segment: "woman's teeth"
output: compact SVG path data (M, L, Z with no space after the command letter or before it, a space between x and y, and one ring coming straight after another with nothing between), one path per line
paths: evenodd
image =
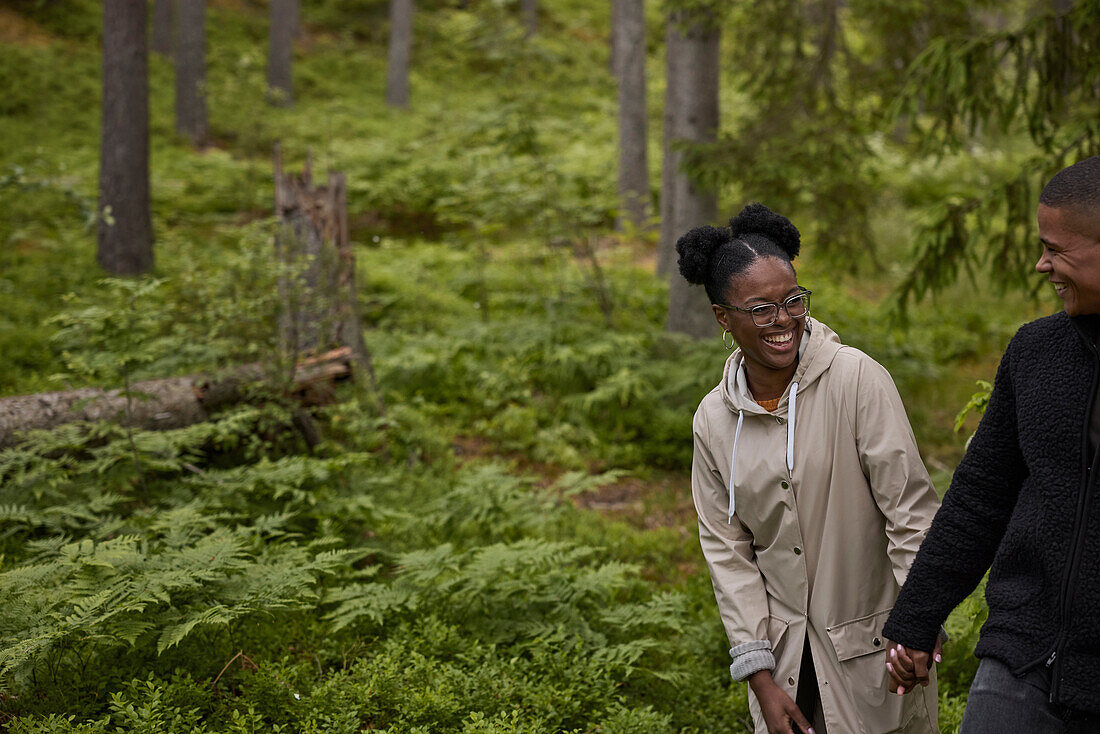
M793 337L793 331L782 334L762 337L764 340L770 343L777 344L784 344L789 342Z

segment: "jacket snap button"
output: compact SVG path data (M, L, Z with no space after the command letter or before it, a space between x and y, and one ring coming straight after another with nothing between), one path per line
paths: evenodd
M801 555L802 551L801 547L795 546L793 550L796 555ZM877 641L876 644L878 644Z
M872 642L874 646L880 646L881 644L881 640L877 637L875 637Z
M784 489L788 489L789 485L787 481L783 480L782 482L781 480L781 487Z
M793 676L788 678L788 684L792 686L795 685L795 680L793 677Z

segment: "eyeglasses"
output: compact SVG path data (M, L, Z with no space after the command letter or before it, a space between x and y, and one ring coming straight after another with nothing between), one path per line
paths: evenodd
M806 317L810 314L809 305L811 291L803 289L797 294L790 297L779 303L772 302L759 304L748 308L720 304L716 304L725 309L749 313L755 325L761 328L773 325L778 319L780 306L784 309L789 317L793 319L801 319Z

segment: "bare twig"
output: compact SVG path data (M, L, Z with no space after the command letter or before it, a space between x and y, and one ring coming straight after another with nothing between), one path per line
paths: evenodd
M240 650L239 650L223 667L211 685L213 690L217 690L217 685L221 677L232 664L232 663L241 658L242 662L242 670L249 666L254 670L258 670L259 666Z

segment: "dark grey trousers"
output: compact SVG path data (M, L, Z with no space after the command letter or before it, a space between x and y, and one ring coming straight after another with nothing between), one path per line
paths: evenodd
M1049 682L1045 670L1037 669L1018 677L1013 675L1007 666L992 658L983 658L973 681L959 734L1079 734L1100 732L1100 717L1088 716L1064 710L1049 703Z

